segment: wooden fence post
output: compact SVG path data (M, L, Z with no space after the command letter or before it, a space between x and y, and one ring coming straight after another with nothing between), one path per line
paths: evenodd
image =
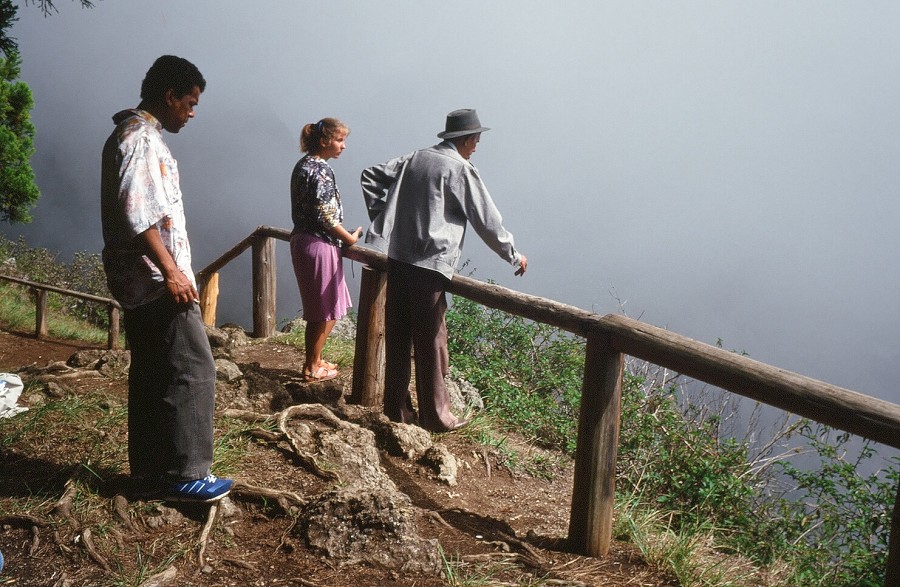
M889 549L884 587L900 587L900 484L898 484L897 495L892 515L892 521L889 540Z
M120 315L119 308L113 304L109 304L107 307L108 320L109 324L108 336L107 349L113 349L117 347L120 333Z
M47 291L43 289L34 289L35 301L35 333L37 338L47 337L48 332L48 306Z
M613 349L602 335L591 333L587 339L584 375L577 440L572 502L568 540L570 549L578 553L594 557L606 556L611 541L615 480L615 469L620 422L622 379L624 356Z
M362 267L355 349L352 389L348 402L368 407L379 407L383 401L385 348L384 335L384 308L386 292L386 273L369 267Z
M219 292L219 272L211 274L205 281L200 292L200 306L203 322L208 326L215 326L216 322L217 303L217 299Z
M257 338L266 338L272 336L275 331L276 293L276 278L275 239L270 237L257 237L253 239L252 252L253 313L253 335Z

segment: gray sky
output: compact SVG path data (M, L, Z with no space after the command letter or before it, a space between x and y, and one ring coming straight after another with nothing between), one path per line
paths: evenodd
M705 342L748 352L755 359L898 403L894 369L900 363L897 248L900 206L900 5L895 2L599 2L470 1L445 3L385 0L374 2L103 0L92 11L58 0L59 13L45 19L35 6L20 6L20 20L12 30L24 57L22 77L35 93L38 154L33 161L42 194L32 226L1 226L2 233L67 254L79 250L100 252L99 154L116 110L137 105L141 78L155 58L167 52L189 58L209 82L193 121L169 142L179 162L197 270L263 224L290 228L288 182L302 125L328 115L341 118L352 128L347 150L334 164L349 227L367 224L357 177L364 167L436 142L448 110L474 106L489 131L473 157L520 248L529 258L529 273L520 279L471 234L464 252L477 277L602 313L620 311ZM250 324L248 255L222 274L221 319ZM279 319L291 319L300 306L285 244L279 243ZM355 296L360 268L345 264Z

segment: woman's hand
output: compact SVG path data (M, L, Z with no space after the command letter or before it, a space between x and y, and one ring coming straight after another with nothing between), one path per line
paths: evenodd
M347 233L349 238L342 239L347 246L351 246L357 243L361 237L362 231L362 227L358 227L351 233Z

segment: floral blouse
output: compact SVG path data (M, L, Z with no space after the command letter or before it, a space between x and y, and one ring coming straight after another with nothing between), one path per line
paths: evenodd
M343 220L343 212L340 195L332 169L325 160L313 155L307 155L298 161L293 170L291 178L291 210L294 226L293 233L304 233L316 235L336 246L341 246L341 240L329 233L329 229L341 224Z
M154 226L158 229L162 242L181 271L195 284L195 279L191 267L191 252L187 234L177 163L163 140L160 122L148 112L141 110L124 110L113 117L116 128L105 144L102 157L101 205L104 242L103 259L110 293L126 308L133 308L158 298L166 292L162 273L144 253L144 246L135 237Z

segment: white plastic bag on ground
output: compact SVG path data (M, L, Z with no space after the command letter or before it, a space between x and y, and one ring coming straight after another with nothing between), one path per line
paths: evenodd
M18 399L24 387L21 378L17 375L6 373L0 373L0 418L9 418L15 415L28 410L28 408L16 405Z

